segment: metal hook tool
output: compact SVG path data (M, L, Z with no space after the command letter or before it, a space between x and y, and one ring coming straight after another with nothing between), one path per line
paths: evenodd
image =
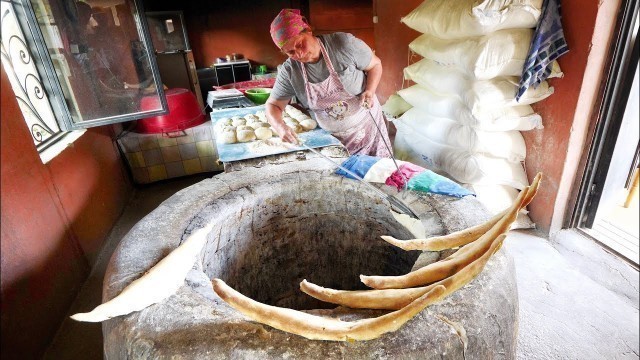
M392 151L390 144L387 143L381 129L378 125L372 112L372 105L365 101L364 103L364 107L367 111L381 138L386 148L389 153L398 173L403 179L403 188L401 192L407 189L409 179L401 172Z

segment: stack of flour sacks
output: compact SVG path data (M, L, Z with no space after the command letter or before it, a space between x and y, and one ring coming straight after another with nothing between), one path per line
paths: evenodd
M543 128L541 117L534 112L530 104L540 101L551 95L554 91L545 81L536 88L529 88L519 100L514 100L533 34L541 12L542 0L427 0L402 19L403 23L423 34L409 44L410 50L423 58L404 69L404 78L416 84L393 94L382 108L392 118L397 130L394 146L397 157L446 174L460 183L469 184L478 197L491 212L498 212L511 205L520 190L529 184L523 165L526 155L526 146L520 131ZM551 77L560 77L562 74L556 62Z

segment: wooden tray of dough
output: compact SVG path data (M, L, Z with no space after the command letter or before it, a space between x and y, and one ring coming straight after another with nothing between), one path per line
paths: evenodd
M266 140L257 140L241 143L223 143L220 138L220 134L218 121L235 117L243 117L249 114L255 114L264 110L265 106L262 105L253 107L215 110L210 114L214 131L215 141L220 162L230 162L262 157L305 150L301 147L288 146L282 145L279 137L275 136ZM319 148L329 146L342 145L339 140L323 129L316 127L315 129L299 133L298 136L306 145L312 148Z

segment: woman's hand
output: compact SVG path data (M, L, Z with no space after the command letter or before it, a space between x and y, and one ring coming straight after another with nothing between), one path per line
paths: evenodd
M266 103L266 111L267 119L273 129L276 133L283 141L294 144L299 144L299 140L297 135L293 129L286 125L282 118L282 114L285 107L289 100L277 100L269 98Z
M283 122L279 122L274 124L273 122L272 127L276 133L283 141L294 144L299 144L299 139L296 133L288 126Z
M365 90L360 96L360 105L368 109L370 109L373 105L373 101L374 101L373 97L375 96L375 92L367 90Z

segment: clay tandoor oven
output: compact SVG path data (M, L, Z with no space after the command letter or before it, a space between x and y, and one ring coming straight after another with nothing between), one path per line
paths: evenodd
M220 278L242 293L260 302L349 320L382 315L382 311L347 309L316 300L299 291L299 282L305 279L322 286L340 289L366 289L359 281L359 275L398 275L437 260L442 254L434 252L402 251L381 240L379 235L390 235L404 240L413 235L392 217L388 203L362 184L332 174L332 165L312 154L306 160L284 155L278 163L258 163L202 181L175 194L137 224L122 241L110 261L103 288L103 302L111 299L178 245L195 229L211 222L216 225L208 236L208 242L185 282L174 296L140 311L103 322L105 358L109 359L142 358L230 359L510 359L515 357L518 307L513 262L503 249L493 257L479 277L441 302L426 309L399 330L370 341L350 343L308 340L249 320L222 301L212 290L210 279ZM472 196L460 199L437 195L410 193L404 199L420 217L428 235L444 234L477 224L489 218L483 207Z

